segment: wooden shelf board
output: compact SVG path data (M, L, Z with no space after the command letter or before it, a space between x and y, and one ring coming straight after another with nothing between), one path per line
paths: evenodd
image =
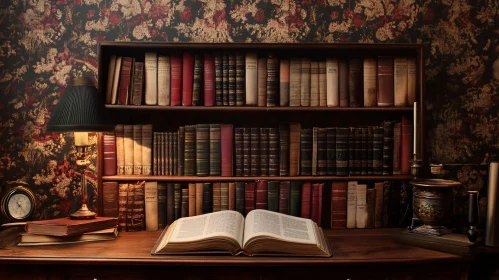
M149 181L164 181L187 182L210 182L243 181L254 181L258 180L277 181L340 181L363 180L408 180L412 179L412 175L401 175L379 176L257 176L235 177L210 176L206 177L192 176L165 176L143 175L117 175L113 176L103 176L102 181L140 181L144 180Z
M156 111L195 111L218 112L216 111L225 112L230 112L235 111L239 112L243 111L248 112L272 112L276 111L281 112L308 112L349 111L362 112L377 111L375 112L384 111L394 111L409 112L413 111L413 107L361 107L357 108L353 107L264 107L230 106L156 106L143 105L139 106L131 105L111 105L107 104L105 108L116 110L133 110Z

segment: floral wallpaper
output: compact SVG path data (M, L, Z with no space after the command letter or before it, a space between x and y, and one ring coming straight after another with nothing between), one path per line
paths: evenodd
M20 179L26 181L36 193L40 205L35 218L42 219L64 216L76 207L76 198L81 190L78 184L80 175L75 166L75 152L72 135L50 133L46 131L46 124L55 105L70 81L76 76L87 75L97 78L97 41L114 41L257 42L347 42L370 43L425 43L426 106L427 117L427 147L432 162L450 164L448 177L462 181L465 187L456 191L457 197L464 198L466 189L483 190L484 182L483 175L487 159L499 153L499 94L499 0L493 0L300 0L244 0L240 1L190 0L0 0L0 7L0 113L0 179L2 183ZM95 171L96 167L94 163L86 174L96 195ZM94 194L90 199L94 208L96 199Z

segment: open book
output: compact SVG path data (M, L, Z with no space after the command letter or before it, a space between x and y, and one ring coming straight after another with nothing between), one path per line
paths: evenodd
M150 254L183 254L229 252L233 255L244 254L250 256L259 254L276 255L311 256L330 257L332 254L321 228L310 219L299 218L266 210L252 210L245 219L239 212L227 210L192 217L182 218L176 221L163 231L152 250Z

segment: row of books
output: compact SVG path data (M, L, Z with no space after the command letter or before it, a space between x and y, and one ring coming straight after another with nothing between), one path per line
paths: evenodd
M147 51L140 62L132 57L111 56L108 73L106 99L107 104L136 105L187 106L323 106L335 107L410 106L416 99L417 82L416 75L416 57L387 56L369 57L353 57L348 59L328 58L319 61L308 58L279 58L273 54L259 55L255 53L232 52L198 53L186 52L163 55Z
M354 127L302 128L299 123L283 123L277 128L256 128L238 127L228 124L203 124L183 126L176 132L152 132L152 125L117 125L115 135L104 135L104 175L153 175L180 176L344 176L410 174L409 158L412 152L412 125L403 117L402 122L384 121L381 126Z
M105 205L104 216L117 216L120 229L128 231L154 230L162 229L182 217L188 217L226 210L235 210L246 216L253 209L263 209L303 218L308 218L324 228L372 228L404 226L411 217L406 213L410 203L410 188L406 182L377 182L372 185L360 184L356 181L326 182L317 183L293 181L270 181L261 180L252 182L192 183L143 182L131 183L104 182Z

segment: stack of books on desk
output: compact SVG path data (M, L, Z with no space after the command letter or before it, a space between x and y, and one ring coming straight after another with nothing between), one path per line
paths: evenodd
M64 218L49 220L27 222L26 227L26 233L21 234L21 240L18 246L54 245L59 244L65 244L98 241L113 240L118 236L117 225L117 218L99 217L94 219L84 220L73 220L68 218Z

